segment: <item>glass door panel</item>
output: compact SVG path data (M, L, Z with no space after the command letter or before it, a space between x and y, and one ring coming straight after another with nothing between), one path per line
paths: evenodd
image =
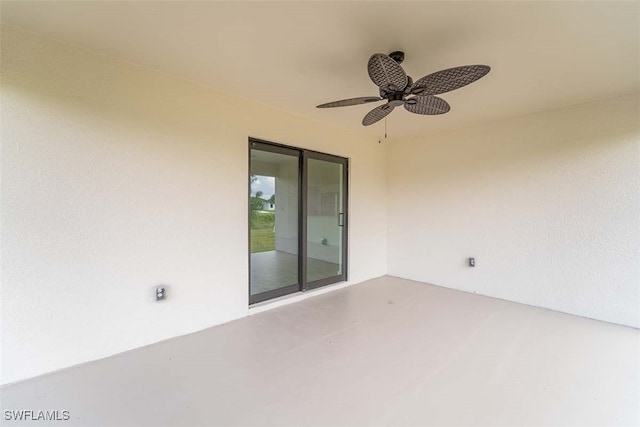
M314 288L346 279L345 267L346 251L346 159L331 156L317 153L306 153L306 208L305 279L306 289Z
M299 180L300 159L298 151L254 142L251 146L250 159L250 195L249 199L250 219L250 303L266 300L300 290L299 271Z

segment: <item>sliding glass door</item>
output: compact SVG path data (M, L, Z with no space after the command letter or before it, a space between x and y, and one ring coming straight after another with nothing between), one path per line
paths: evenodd
M249 214L250 271L249 302L253 303L346 280L347 244L347 159L311 151L293 148L250 139Z
M303 211L305 216L304 272L306 289L310 289L343 280L346 263L346 196L346 159L318 153L306 153L304 158L305 172L305 186L306 204Z
M301 162L298 151L255 142L250 149L250 194L249 199L250 267L250 301L254 302L277 297L299 290L299 242L300 166Z

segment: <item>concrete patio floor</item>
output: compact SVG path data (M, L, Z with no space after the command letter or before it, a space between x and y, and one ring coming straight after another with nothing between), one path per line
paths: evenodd
M640 330L401 279L383 277L195 333L2 388L2 409L69 410L71 420L52 424L68 426L289 425L349 425L640 425ZM48 425L28 421L22 425ZM6 426L19 424L5 421Z

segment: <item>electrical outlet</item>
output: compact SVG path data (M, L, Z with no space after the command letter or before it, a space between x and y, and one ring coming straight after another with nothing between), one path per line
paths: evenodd
M158 286L155 288L156 296L156 301L161 301L166 299L166 287L164 286Z
M468 259L468 263L470 267L475 267L475 258L472 257Z

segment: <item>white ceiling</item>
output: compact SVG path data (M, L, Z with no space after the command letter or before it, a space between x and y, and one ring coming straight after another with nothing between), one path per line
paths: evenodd
M492 67L490 75L467 87L442 95L452 106L451 112L442 116L418 116L398 108L387 119L391 137L408 137L639 91L640 32L640 2L304 2L117 2L44 2L2 2L3 21L106 54L330 124L362 131L379 138L384 132L384 121L365 128L359 123L373 104L331 109L315 109L314 105L338 99L379 94L367 75L366 65L370 54L402 50L407 54L403 67L414 80L440 69L469 64L486 64Z

